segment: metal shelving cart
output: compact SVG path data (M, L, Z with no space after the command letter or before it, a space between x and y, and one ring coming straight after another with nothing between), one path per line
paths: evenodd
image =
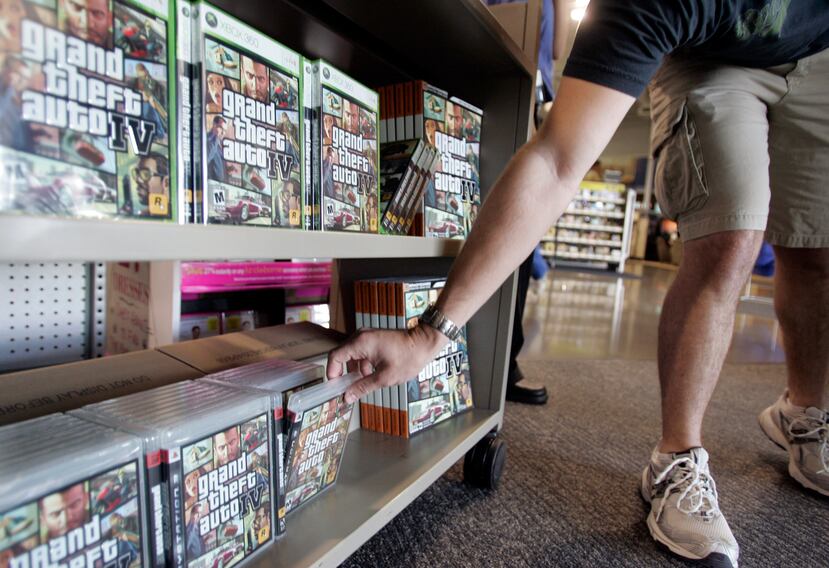
M629 255L635 205L635 192L626 190L623 184L585 181L581 183L577 194L559 220L542 241L542 255L555 260L556 264L595 268L609 268L623 274L626 260Z
M368 85L388 84L404 80L425 79L485 109L483 128L481 185L484 195L516 150L527 140L530 126L533 66L479 0L424 0L414 3L401 0L257 0L246 2L218 1L219 6L309 57L323 57ZM290 516L288 534L252 563L264 566L333 566L342 561L401 511L464 454L467 480L479 485L491 485L500 474L504 452L495 434L502 424L515 287L513 275L487 302L468 325L476 409L407 441L360 430L352 432L337 487ZM344 331L353 330L352 284L356 279L378 276L447 273L463 243L450 240L304 232L224 226L187 226L135 221L95 221L18 216L0 218L0 263L84 261L150 261L157 271L152 283L158 302L156 313L176 313L174 285L179 260L271 259L324 257L337 259L333 317Z

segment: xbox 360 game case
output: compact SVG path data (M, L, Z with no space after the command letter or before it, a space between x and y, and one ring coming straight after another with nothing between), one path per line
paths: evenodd
M362 378L361 374L354 372L296 393L288 401L288 417L290 425L286 491L286 510L288 514L335 484L345 449L353 407L353 403L345 403L344 394L349 387Z
M17 0L3 11L0 39L0 172L5 182L0 186L0 212L92 218L135 218L178 221L178 153L176 147L176 39L174 2L166 0L115 0L95 4L95 17L87 17L87 4L64 0Z
M256 225L270 225L298 230L303 227L303 177L302 57L268 36L206 2L198 3L195 37L201 76L199 93L203 95L201 110L201 174L206 186L204 198L207 222L212 223Z
M145 488L139 472L143 457L141 438L62 414L55 414L0 428L0 563L5 568L34 568L38 566L71 566L81 568L135 568L150 566L146 511Z
M232 565L252 556L273 539L274 466L272 454L271 396L202 381L189 381L88 406L71 414L141 436L145 445L144 468L148 484L152 545L157 565L194 568Z

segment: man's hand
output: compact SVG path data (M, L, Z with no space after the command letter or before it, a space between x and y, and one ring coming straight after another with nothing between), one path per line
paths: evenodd
M353 385L346 393L346 402L351 403L373 390L405 382L416 377L448 340L445 336L428 326L418 326L410 330L401 331L383 330L362 330L341 346L329 353L327 373L330 380L342 375L348 363L355 362L364 378Z

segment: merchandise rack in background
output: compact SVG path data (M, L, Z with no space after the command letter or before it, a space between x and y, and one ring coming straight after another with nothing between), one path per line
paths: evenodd
M415 3L398 0L295 0L234 2L219 0L215 4L308 57L322 57L365 84L376 85L419 79L434 83L485 110L481 156L481 185L484 195L513 154L529 137L534 68L480 0L425 0ZM337 259L332 292L332 325L347 332L354 329L352 282L371 277L447 274L463 243L452 240L342 234L218 226L189 226L137 221L99 221L13 216L0 218L0 262L75 261L152 261L157 277L153 277L152 292L160 298L157 309L171 314L179 260L267 259L324 257ZM287 534L254 562L264 566L336 566L385 525L476 444L487 444L491 433L502 425L515 284L510 276L468 324L475 409L407 441L361 430L352 433L337 487L290 515Z
M557 223L542 240L542 253L545 257L552 258L557 265L612 269L622 274L629 254L636 200L636 194L621 184L600 182L582 182L578 192Z

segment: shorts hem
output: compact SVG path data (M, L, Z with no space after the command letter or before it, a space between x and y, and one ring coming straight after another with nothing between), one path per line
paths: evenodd
M767 232L764 239L772 245L788 248L829 248L829 234L819 235L794 235L776 232Z
M707 217L703 219L679 219L678 224L679 234L683 241L693 240L721 232L745 230L766 231L768 216L764 214L738 214L718 217Z

